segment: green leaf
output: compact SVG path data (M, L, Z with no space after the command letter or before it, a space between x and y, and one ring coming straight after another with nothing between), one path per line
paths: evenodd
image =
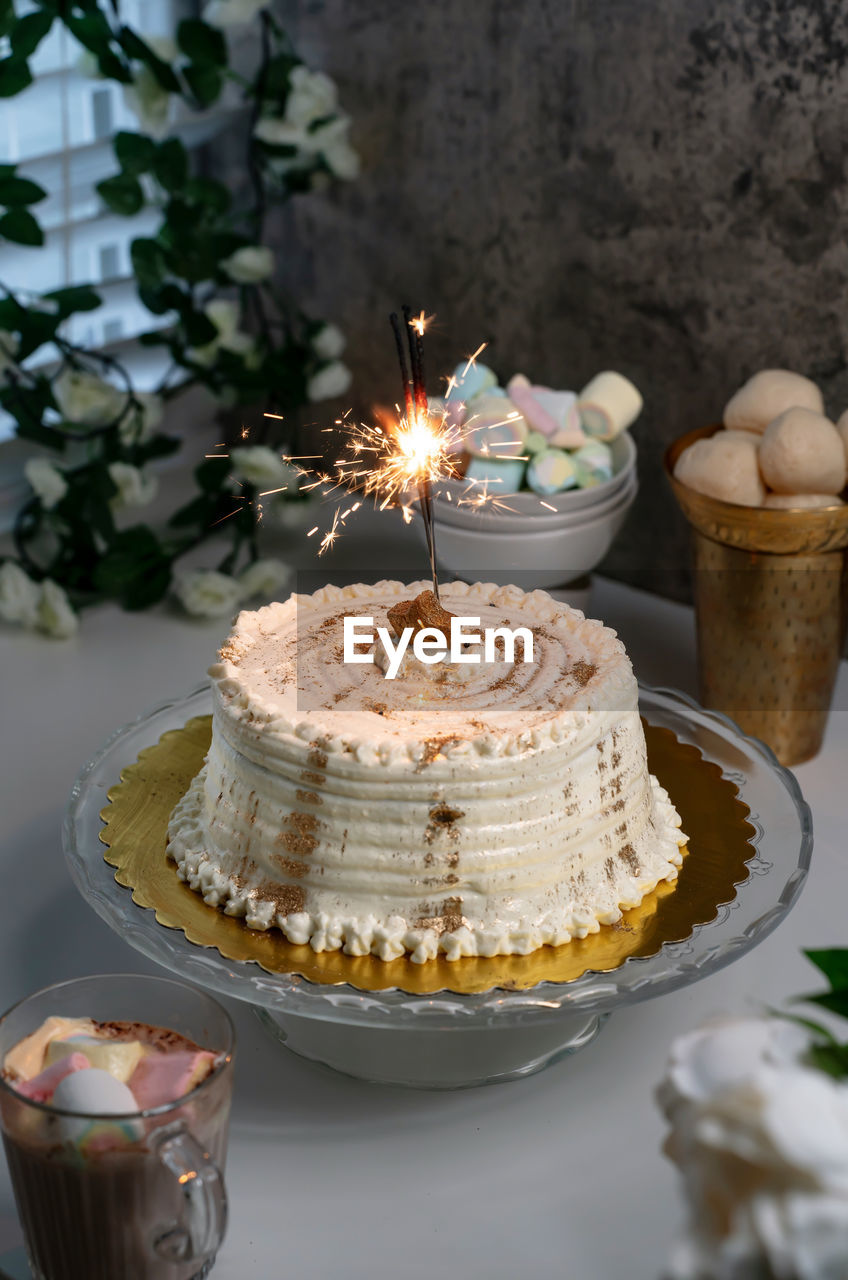
M177 30L177 40L179 47L193 63L211 63L224 68L227 64L227 48L225 39L221 31L198 19L185 19L179 23Z
M39 246L44 244L44 233L32 214L21 208L10 210L0 218L0 234L6 239L18 244L30 246Z
M140 184L136 178L121 173L96 184L96 190L110 210L122 216L131 216L139 212L144 204L144 195Z
M90 286L81 285L63 288L44 295L46 299L52 300L58 303L60 318L64 319L73 313L97 310L102 304L102 297Z
M183 76L199 106L207 107L216 101L220 94L223 84L223 78L219 69L214 65L207 63L191 63L183 69Z
M47 198L47 192L37 183L25 178L14 176L0 179L0 204L7 206L23 206L35 204Z
M808 950L804 951L805 956L824 974L832 988L848 988L848 948L831 948Z
M108 79L114 80L122 84L129 85L133 84L133 75L129 69L110 49L98 54L98 67L101 75Z
M160 86L167 91L173 93L180 93L180 83L169 64L159 57L152 48L148 45L134 32L129 27L123 26L118 35L118 41L121 47L128 56L141 61L150 69Z
M186 303L186 296L176 284L168 283L158 287L149 285L140 285L138 289L138 295L143 304L155 315L162 315L174 311L181 312ZM144 345L157 345L151 342ZM139 339L143 341L144 335Z
M809 1051L809 1059L812 1065L824 1071L833 1078L840 1079L848 1077L848 1044L825 1044L812 1046Z
M114 151L124 173L132 176L136 176L149 170L153 162L156 152L156 144L152 139L144 135L125 131L117 132L114 141Z
M0 59L0 98L15 96L28 87L33 81L26 60L14 54L5 58Z
M227 456L223 455L219 457L206 459L194 469L194 476L200 488L206 493L218 493L227 483L230 472Z
M227 212L231 204L231 194L229 190L224 184L213 179L201 177L190 178L185 186L184 195L187 201L202 206L204 210L208 211L218 216Z
M41 10L24 16L18 20L11 33L11 47L14 54L26 58L33 54L40 43L50 31L53 21L54 15L47 11Z
M84 14L76 15L72 12L67 12L72 6L62 6L66 10L62 15L63 20L75 38L87 49L99 57L104 57L109 53L113 35L112 30L106 17L96 6L87 10Z
M166 557L156 536L146 525L136 525L117 534L95 570L94 579L96 588L107 595L122 598L131 590L135 581L158 567Z
M156 562L147 567L144 573L133 579L124 593L121 602L128 611L139 611L148 608L163 598L167 591L171 581L171 561L164 555Z
M13 0L0 0L0 37L8 35L16 23Z
M182 322L187 342L193 347L201 347L215 340L218 335L218 329L205 313L193 312L185 312L182 317Z
M206 493L195 498L187 504L180 508L169 518L168 523L171 527L182 528L196 525L203 529L208 528L216 516L219 504L219 498L216 494Z
M21 312L16 328L20 335L18 354L18 360L22 361L45 343L50 341L54 337L60 321L59 313L52 314L34 310L28 309Z
M181 438L162 435L157 435L142 444L134 447L134 454L136 465L142 465L154 459L170 456L179 451L183 443Z
M155 286L161 281L166 271L166 264L163 250L157 241L151 238L137 238L132 241L130 247L130 254L134 272L139 282L146 287Z
M840 1016L848 1018L848 987L829 992L800 997L806 1002L813 1003L827 1009L831 1012Z
M188 153L182 143L177 138L169 138L157 147L152 167L154 175L162 187L170 193L181 189L188 178Z
M16 435L20 438L28 440L45 447L54 449L64 447L64 440L54 431L40 423L23 416L16 419Z

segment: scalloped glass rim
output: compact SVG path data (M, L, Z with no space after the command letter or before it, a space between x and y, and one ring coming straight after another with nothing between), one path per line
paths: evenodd
M685 942L665 944L656 956L630 959L610 973L589 972L567 984L544 983L524 991L493 990L466 996L447 992L417 997L395 989L363 994L346 985L317 985L295 975L269 974L255 964L227 961L217 951L190 943L180 931L159 925L152 910L137 906L102 856L100 813L108 790L143 748L157 741L161 734L211 710L211 692L205 684L188 695L163 704L116 731L83 770L73 786L63 826L63 842L72 880L95 911L136 949L181 976L220 993L290 1015L360 1025L437 1029L439 1025L467 1027L556 1020L564 1013L579 1011L603 1012L683 987L719 970L766 938L791 909L807 877L813 844L812 816L793 774L782 766L767 745L744 734L726 715L704 709L682 692L640 685L640 708L651 722L671 728L681 740L694 744L736 783L756 829L750 875L731 904L721 907L714 922L697 927Z

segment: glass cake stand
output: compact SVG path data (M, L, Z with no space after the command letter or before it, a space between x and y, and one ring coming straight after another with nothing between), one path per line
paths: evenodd
M254 963L226 960L217 950L192 944L181 931L158 924L153 911L137 906L103 857L101 812L110 789L143 748L156 744L162 734L211 711L211 694L207 686L164 705L117 731L84 769L73 788L64 826L65 850L74 884L98 914L140 952L199 985L251 1003L266 1027L293 1052L359 1078L423 1088L457 1088L517 1078L540 1069L590 1043L614 1009L681 988L719 970L758 944L775 928L796 901L808 872L812 847L812 818L795 778L762 742L746 736L728 717L703 709L681 692L640 686L640 710L652 724L669 727L680 740L694 745L736 784L755 828L749 875L732 903L721 907L712 923L697 926L684 942L666 943L653 957L629 959L610 972L589 972L568 983L545 982L524 990L496 989L465 996L446 991L415 996L397 989L364 993L348 985L321 985L292 974L270 974Z

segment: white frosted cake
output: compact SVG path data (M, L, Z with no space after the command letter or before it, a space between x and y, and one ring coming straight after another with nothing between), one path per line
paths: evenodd
M649 773L632 666L616 633L539 591L526 594L515 587L455 583L442 588L442 604L453 614L481 616L482 626L528 627L533 636L533 662L523 662L520 642L513 661L426 665L407 652L394 679L386 679L386 661L357 664L342 661L344 616L373 617L375 626L385 625L389 610L427 586L384 582L323 590L240 615L211 672L214 695L213 735L206 763L171 816L169 850L183 879L207 901L256 929L279 928L292 943L391 960L408 953L415 962L474 955L522 954L584 936L616 920L662 880L673 880L682 861L680 820L664 789Z

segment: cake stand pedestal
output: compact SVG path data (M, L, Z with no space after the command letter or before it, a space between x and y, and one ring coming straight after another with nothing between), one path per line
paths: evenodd
M589 969L571 981L543 981L518 989L496 986L463 994L445 989L421 995L395 987L367 991L340 980L311 981L296 972L270 972L251 959L226 957L216 946L192 943L174 919L160 923L154 910L136 904L103 855L101 815L109 790L143 750L211 709L211 695L206 687L160 708L117 732L84 770L73 789L64 828L66 854L75 885L103 919L135 948L188 980L252 1004L276 1040L298 1055L367 1081L433 1089L458 1088L521 1078L589 1044L614 1009L684 987L714 972L754 947L776 927L797 899L809 867L812 845L812 818L795 779L764 744L743 734L726 716L706 711L681 693L640 687L640 709L651 725L669 729L681 743L690 744L735 784L754 830L743 882L709 922L695 926L684 940L663 943L654 954L633 956L607 971Z
M257 1007L258 1019L271 1035L292 1052L340 1072L373 1083L398 1085L423 1089L456 1089L509 1081L530 1075L581 1049L595 1039L609 1015L605 1014L562 1014L554 1024L527 1025L518 1035L514 1026L454 1026L418 1029L413 1036L398 1034L397 1030L361 1027L319 1021Z

